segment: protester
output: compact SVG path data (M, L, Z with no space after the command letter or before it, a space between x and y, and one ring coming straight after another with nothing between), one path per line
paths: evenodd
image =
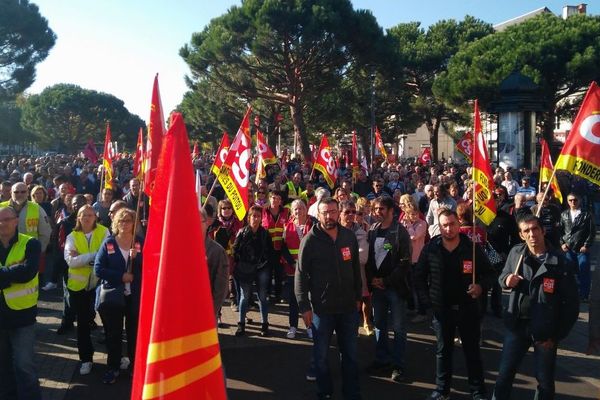
M226 253L222 246L208 236L207 233L209 227L212 223L214 218L214 212L211 206L208 204L200 209L202 233L203 233L207 261L209 280L211 287L211 291L216 320L220 320L220 309L227 295L229 270L229 261Z
M7 266L0 269L0 337L0 399L17 399L42 400L34 359L35 329L37 311L39 254L41 253L41 243L36 239L18 232L17 227L19 223L17 212L13 208L5 206L0 206L0 265Z
M129 360L133 366L134 361L142 275L142 239L138 236L134 236L134 225L136 218L135 212L127 208L122 208L113 216L112 233L102 244L95 258L94 269L96 276L101 279L101 285L98 309L101 315L106 334L107 360L107 370L103 377L102 382L106 384L114 384L120 372L122 349L122 335L124 318L127 341L127 352Z
M431 239L422 252L416 270L417 289L422 302L431 303L433 310L433 325L437 338L436 361L436 388L428 398L434 400L448 399L451 388L454 341L455 333L458 328L467 365L469 387L474 400L486 399L487 392L484 383L483 369L479 345L481 332L480 298L485 289L491 286L493 272L487 258L479 248L475 247L475 259L473 259L473 243L464 235L460 234L460 227L457 213L448 209L444 209L439 213L440 235Z
M373 208L379 221L373 225L369 233L369 255L366 267L366 274L372 295L376 342L375 360L368 369L368 373L389 372L392 380L398 382L403 378L405 366L404 362L406 343L406 315L407 301L411 295L408 284L411 260L411 240L407 231L394 217L393 202L391 198L382 196L373 200ZM391 351L389 347L388 326L388 313L391 313L391 327L394 333L394 337Z
M357 356L357 346L358 310L360 309L362 294L362 283L360 270L358 242L354 233L338 224L339 210L337 202L332 198L323 198L318 205L319 224L314 226L301 243L295 279L295 293L304 322L313 329L313 356L316 375L317 393L320 398L330 398L333 393L333 383L328 364L328 354L332 333L336 331L342 364L342 390L345 399L354 400L360 399L360 391Z
M289 217L289 209L283 206L283 193L275 191L270 193L268 205L262 209L261 223L263 228L267 230L272 242L272 248L274 252L273 256L272 271L274 284L271 290L274 304L278 304L281 299L282 290L284 278L284 273L283 266L280 261L281 255L281 249L284 227Z
M263 217L263 209L258 206L252 206L248 212L247 217L248 224L238 232L233 245L233 255L235 264L233 274L237 286L239 290L239 316L238 325L235 336L245 336L246 315L250 298L252 294L252 286L255 281L257 285L261 320L261 336L269 336L269 323L268 318L269 306L268 291L271 275L272 265L275 255L271 238L268 231L260 224Z
M535 373L538 384L535 399L554 399L555 388L554 377L558 343L567 336L577 319L579 311L579 302L573 264L565 258L561 252L549 246L544 238L544 229L539 218L529 215L518 221L519 233L525 243L513 247L498 280L503 289L511 291L505 315L505 323L507 330L505 334L501 360L493 398L499 400L510 399L513 382L518 367L529 349L533 344Z
M64 249L64 258L68 268L68 275L67 286L69 293L70 304L74 311L77 324L77 344L79 356L81 362L80 375L90 374L92 367L94 350L90 334L90 312L95 302L97 280L92 268L97 252L109 233L107 228L97 223L96 215L92 207L84 204L77 212L77 221L71 233L67 236Z

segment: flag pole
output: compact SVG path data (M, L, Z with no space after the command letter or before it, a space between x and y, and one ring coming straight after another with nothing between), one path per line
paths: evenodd
M133 248L135 244L135 239L138 225L139 217L140 202L144 193L144 184L143 179L140 183L140 191L138 196L138 200L136 206L132 240L130 248ZM132 274L132 260L129 256L127 264L127 272ZM144 204L145 206L145 201Z
M476 267L475 254L476 253L475 248L476 244L475 243L475 234L476 212L475 214L476 208L476 203L475 199L477 182L475 178L475 169L474 162L476 158L475 156L476 148L478 146L473 146L472 163L472 209L472 284L474 285L476 280L475 277L475 271Z
M554 167L551 176L544 192L544 197L542 198L542 202L548 194L550 186L550 181L551 183L554 178L556 173L556 169ZM523 261L525 251L521 255L515 268L514 275L518 275L519 270ZM541 211L541 204L539 204L536 211L535 217L538 219Z

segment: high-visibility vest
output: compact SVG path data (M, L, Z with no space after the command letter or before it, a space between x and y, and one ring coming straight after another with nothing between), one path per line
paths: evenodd
M37 239L39 235L38 236L38 231L40 211L40 206L36 203L31 201L27 201L26 206L27 207L26 211L25 232L19 232L26 235ZM10 201L7 201L0 203L0 207L7 207L11 206Z
M9 308L16 311L30 308L37 305L39 280L37 272L35 277L29 281L24 283L12 283L9 287L2 290L3 295L6 303ZM26 243L33 238L29 236L19 233L17 242L13 244L4 264L0 264L0 268L6 269L13 265L20 264L25 260Z
M95 253L99 250L106 236L107 228L102 225L98 224L97 225L93 232L89 244L84 233L80 231L72 231L75 247L78 253L81 254ZM68 275L67 288L73 291L80 291L85 289L88 283L93 267L87 263L86 265L74 266L68 268Z
M290 220L285 227L285 243L288 249L290 254L295 261L297 261L298 257L301 239L296 228L296 226L293 220ZM304 227L303 236L305 236L310 230L312 226L312 220L308 216L306 223Z
M273 217L271 213L269 208L265 207L263 210L262 219L262 226L267 229L272 240L274 250L281 250L282 239L283 235L283 230L288 218L288 209L282 207L276 221Z
M292 181L288 181L286 184L288 189L288 197L292 197L294 199L299 197L299 194L295 187L293 182Z

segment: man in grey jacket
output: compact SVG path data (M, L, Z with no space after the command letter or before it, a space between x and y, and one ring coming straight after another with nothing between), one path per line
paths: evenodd
M323 198L318 205L318 224L304 237L300 245L298 262L295 278L295 293L303 319L307 327L312 327L314 344L313 351L318 395L318 399L330 399L333 393L333 387L327 358L331 337L336 331L342 362L342 389L345 400L360 400L359 378L357 360L357 342L358 312L361 302L361 293L362 285L359 260L358 242L353 232L338 224L339 210L337 201L332 198Z

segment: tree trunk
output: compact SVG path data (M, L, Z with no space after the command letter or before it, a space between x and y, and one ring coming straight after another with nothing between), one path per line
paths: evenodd
M302 106L298 104L290 105L290 112L294 130L294 134L300 139L301 150L304 160L312 160L312 154L310 150L308 139L305 133L305 128L303 118L303 113Z
M556 118L554 106L551 106L548 112L544 113L543 122L543 129L542 134L548 145L551 150L554 138L554 134L555 118Z

